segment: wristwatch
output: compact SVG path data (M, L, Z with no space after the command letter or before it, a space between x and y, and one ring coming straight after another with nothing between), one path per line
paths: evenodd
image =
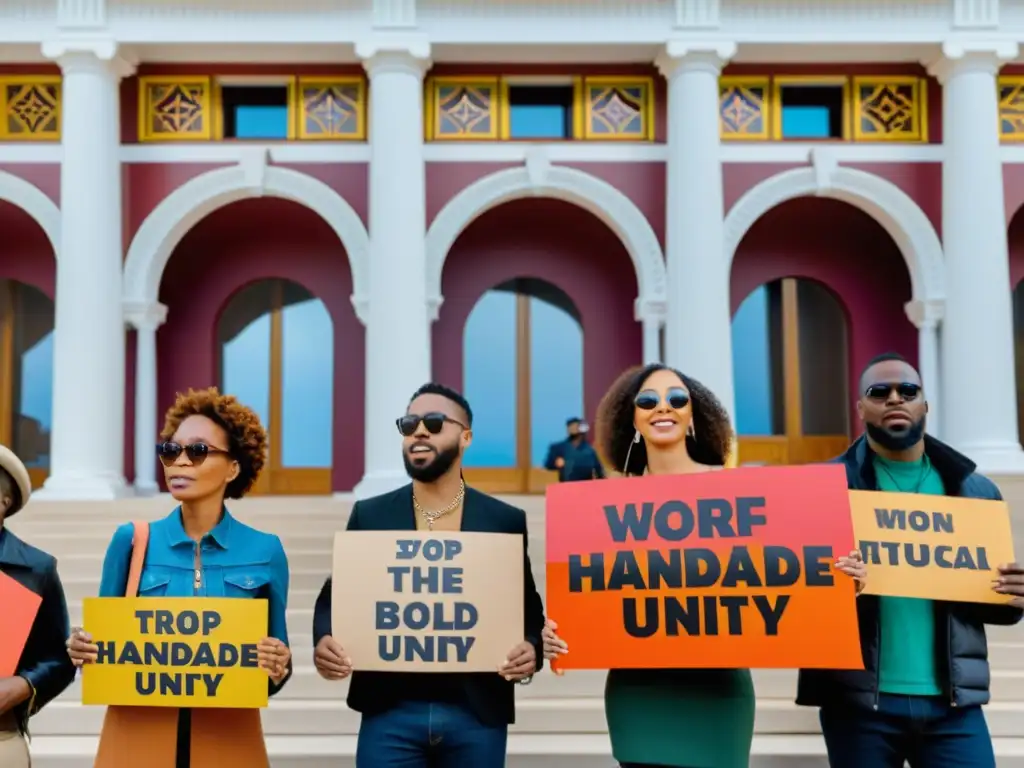
M528 685L532 682L533 676L532 674L528 676L521 679L517 681L519 685Z

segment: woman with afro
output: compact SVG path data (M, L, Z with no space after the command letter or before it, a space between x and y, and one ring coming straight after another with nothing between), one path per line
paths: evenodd
M116 530L105 557L100 588L100 597L200 597L267 599L269 610L269 635L257 645L259 667L266 671L270 696L280 691L292 672L285 615L289 583L288 561L279 537L253 529L230 515L224 499L241 499L254 485L266 460L267 436L255 412L213 388L180 395L168 412L157 453L162 464L167 487L178 505L168 516L153 523L127 523ZM95 764L96 768L224 768L228 766L269 767L258 709L184 709L133 707L109 707ZM98 648L84 628L74 628L68 642L69 655L78 666L96 661Z
M751 673L744 669L612 669L606 678L605 705L614 756L623 768L748 768L754 727L755 699ZM719 470L731 464L734 435L729 416L716 396L699 382L659 363L625 370L599 404L596 432L598 448L605 461L624 475L683 475ZM557 625L550 620L543 632L545 658L552 659L569 651L567 643L556 635ZM837 569L855 578L863 577L863 563L844 557L838 560Z

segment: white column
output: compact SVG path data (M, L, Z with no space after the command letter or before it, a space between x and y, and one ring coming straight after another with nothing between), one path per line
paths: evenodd
M996 474L1024 472L1024 457L1018 437L1011 294L1009 275L1007 232L998 128L997 75L1001 61L1017 57L1018 46L1012 43L979 46L946 43L942 59L931 68L943 85L943 127L944 141L942 226L945 256L947 296L942 331L943 398L949 405L942 414L945 439L978 463L980 470Z
M119 83L131 69L118 57L114 43L44 43L43 54L59 63L63 74L61 199L62 225L60 249L57 262L53 383L53 420L50 475L39 495L49 499L104 500L119 497L126 491L123 473L125 366L125 338L121 300L122 270L122 196L121 192Z
M731 343L730 277L724 253L724 209L719 130L719 76L725 61L735 53L735 44L685 44L671 41L657 63L668 81L668 143L666 210L666 252L668 283L668 300L664 361L710 386L730 413L734 413L734 391Z
M366 447L364 476L354 491L359 499L385 492L408 482L394 420L404 413L413 392L431 377L430 325L428 319L425 246L426 224L425 173L423 146L423 76L428 65L429 45L425 43L397 48L365 43L356 47L369 75L369 138L371 155L369 175L370 293L366 315Z
M905 308L907 316L919 331L918 366L929 408L927 420L927 432L933 436L941 438L942 408L940 374L939 330L944 308L943 302L935 300L919 300L906 303Z
M642 327L642 344L643 364L661 362L663 357L661 347L661 333L665 320L666 307L664 301L638 299L635 305L635 314Z
M146 496L158 493L155 449L158 439L157 358L156 331L166 321L167 307L159 303L129 303L124 306L125 318L136 330L135 386L134 411L134 452L135 476L134 487L136 495Z

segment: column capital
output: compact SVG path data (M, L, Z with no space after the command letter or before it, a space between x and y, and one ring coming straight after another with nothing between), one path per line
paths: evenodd
M147 302L127 301L122 304L125 319L132 327L138 330L155 330L166 321L168 307L158 302Z
M687 71L704 71L718 76L725 65L737 52L737 44L731 41L716 41L696 42L688 40L668 40L664 49L657 57L655 62L662 75L668 79L679 73Z
M109 73L120 79L131 75L135 72L137 60L119 49L118 43L110 39L86 37L72 38L61 37L56 39L42 42L41 49L43 56L58 63L64 74L80 72Z
M904 306L905 313L909 320L920 330L937 328L943 319L945 311L945 301L941 299L926 299L907 302Z
M663 298L652 298L638 297L634 303L634 317L637 322L650 321L657 322L659 326L664 324L667 316L667 301Z
M431 47L429 40L421 34L398 34L380 35L358 41L355 47L356 54L363 62L364 67L370 77L380 73L403 72L422 77L431 65L430 57Z
M929 73L944 84L954 75L971 72L984 72L994 76L1005 62L1015 59L1019 53L1019 44L1009 41L977 40L952 40L943 42L940 55L933 60L924 62Z

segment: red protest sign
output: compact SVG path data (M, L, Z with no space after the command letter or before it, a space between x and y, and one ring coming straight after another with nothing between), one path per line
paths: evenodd
M570 650L557 664L564 669L653 668L819 668L862 669L854 582L834 569L835 560L855 548L845 470L839 465L749 468L676 476L649 476L551 485L547 493L547 611Z
M27 641L42 600L41 597L2 572L0 572L0 646L0 678L13 676Z

